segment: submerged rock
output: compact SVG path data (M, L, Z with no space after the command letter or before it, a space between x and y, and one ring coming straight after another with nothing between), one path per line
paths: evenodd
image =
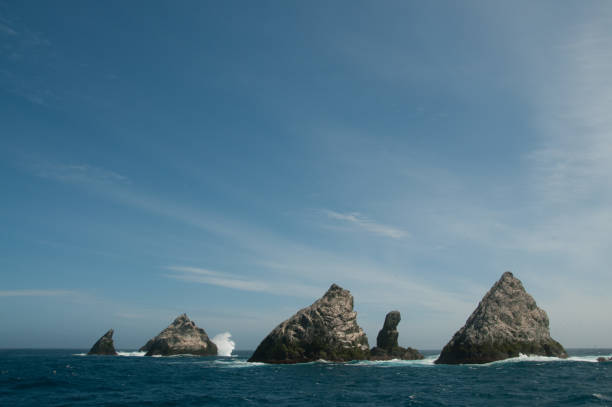
M88 355L117 355L117 353L114 346L114 342L112 338L114 333L114 329L111 329L105 333L92 347L88 353Z
M391 311L386 316L383 327L379 332L377 338L377 346L373 348L370 353L370 360L389 360L393 359L414 360L424 359L424 357L418 350L411 348L403 348L398 345L398 335L397 326L401 319L400 311Z
M169 326L152 339L147 342L140 350L146 352L146 356L159 355L165 356L183 354L187 354L203 356L212 355L217 355L217 347L209 338L204 329L197 327L195 323L188 318L186 314L182 314L175 319Z
M602 357L598 357L597 360L597 362L612 362L612 357L610 358Z
M521 354L551 356L566 358L567 354L562 345L551 338L549 330L549 320L545 311L537 307L535 300L525 290L521 282L509 272L505 272L484 297L462 328L458 331L444 348L435 363L442 364L486 363L518 356Z
M357 314L353 309L353 297L348 290L343 289L333 283L325 295L310 306L299 311L294 315L276 327L259 345L248 362L283 363L297 363L315 361L321 359L332 361L364 360L368 358L369 350L367 336L357 323L356 318Z

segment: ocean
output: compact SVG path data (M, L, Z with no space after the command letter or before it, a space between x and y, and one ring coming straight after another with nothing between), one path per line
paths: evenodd
M119 356L85 356L86 350L0 350L0 406L308 406L318 405L345 406L362 405L375 406L599 406L612 405L612 362L597 363L597 356L612 356L612 349L569 349L570 358L566 360L542 357L521 357L485 365L446 366L433 364L438 352L423 352L427 359L419 361L404 361L329 363L324 361L295 365L267 365L247 362L251 351L234 351L230 357L144 357L140 352L121 352Z

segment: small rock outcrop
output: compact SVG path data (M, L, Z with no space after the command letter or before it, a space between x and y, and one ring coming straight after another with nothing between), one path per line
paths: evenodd
M175 319L169 326L152 339L147 342L140 350L146 352L146 356L160 355L165 356L182 354L186 354L202 356L217 355L217 347L209 338L204 329L197 327L195 323L188 318L186 314L182 314Z
M598 357L597 360L597 362L612 362L612 357L608 358L604 357Z
M398 344L398 335L397 326L401 319L400 311L391 311L386 316L383 327L379 332L377 338L377 346L370 351L370 360L389 360L393 359L414 360L424 359L424 357L419 351L410 347L406 348L400 347Z
M114 333L114 329L111 329L105 333L92 347L88 353L88 355L117 355L117 353L114 346L114 342L112 338Z
M350 292L332 283L328 291L318 300L310 306L299 311L294 315L276 327L259 345L248 362L259 362L283 364L309 362L323 359L331 361L365 360L369 355L369 348L367 336L357 323L356 318L357 314L353 309L353 297Z
M486 363L518 356L522 354L560 357L565 358L567 354L562 345L551 338L549 330L549 320L545 311L539 308L532 296L526 292L521 282L509 272L505 272L483 298L464 326L458 331L444 348L435 363L440 364L475 364Z

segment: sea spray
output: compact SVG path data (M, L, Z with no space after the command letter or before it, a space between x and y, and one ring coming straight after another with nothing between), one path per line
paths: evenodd
M210 340L217 346L218 350L218 356L230 356L235 347L235 342L231 338L231 332L224 332L217 335Z

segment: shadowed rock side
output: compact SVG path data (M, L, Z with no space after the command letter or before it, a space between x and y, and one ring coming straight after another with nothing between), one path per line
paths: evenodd
M159 355L165 356L183 354L187 354L203 356L212 355L217 355L217 347L209 338L204 329L197 327L195 323L188 318L186 314L182 314L175 319L169 326L152 339L147 342L140 350L146 352L146 356Z
M401 319L400 311L391 311L386 316L383 327L379 332L377 338L377 346L373 348L370 353L370 360L389 360L393 359L414 360L424 359L424 357L418 350L411 348L403 348L398 345L398 335L397 326Z
M435 363L442 364L486 363L518 356L522 354L560 357L565 358L567 354L562 345L551 338L549 330L549 320L545 311L537 307L535 300L525 290L521 282L509 272L505 272L484 297L462 328L458 331L444 348Z
M92 347L88 353L88 355L117 355L117 353L114 346L114 342L112 338L114 331L115 330L111 329L105 333Z
M276 327L259 345L248 362L259 362L283 364L307 362L323 359L333 361L363 360L368 358L369 350L367 336L357 323L356 318L357 314L353 309L353 298L349 291L343 289L333 283L324 296L310 306L299 311L294 315Z

